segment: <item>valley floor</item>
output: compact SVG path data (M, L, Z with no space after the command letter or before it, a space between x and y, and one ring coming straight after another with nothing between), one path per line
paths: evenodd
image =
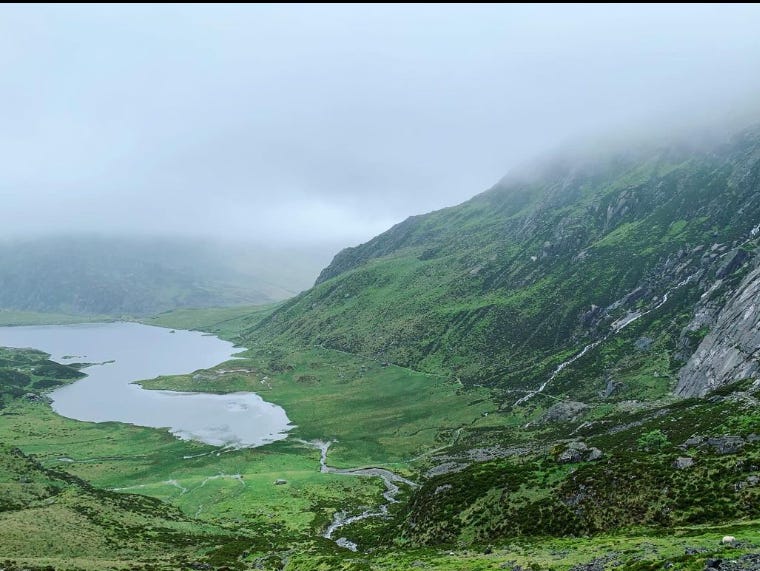
M562 465L552 459L560 440L550 427L523 432L524 425L542 416L553 402L504 412L486 389L464 389L456 381L322 348L283 347L253 341L241 358L205 371L141 382L145 388L211 392L254 391L284 408L297 427L286 440L255 449L227 450L176 439L165 431L112 423L84 423L60 417L41 399L29 399L25 391L4 398L0 416L2 506L0 510L0 560L3 568L110 569L247 568L301 570L342 569L659 569L702 569L709 558L738 559L760 547L760 527L752 509L701 523L676 518L657 528L644 516L605 531L602 515L596 528L568 528L567 533L498 532L486 537L477 533L510 517L495 511L487 522L471 523L500 502L495 492L500 477L535 463L541 480L522 474L514 494L529 507L547 499L548 489L570 480L594 464ZM232 340L255 316L227 310L183 310L154 319L152 324L205 330ZM397 502L388 502L383 479L320 469L320 450L308 442L331 442L327 464L339 468L380 467L400 476ZM322 536L339 512L352 516L388 504L388 518L368 518L336 530L331 539L345 538L359 547L355 553ZM424 502L442 493L452 489L461 512L445 516L460 522L456 530L440 527L441 516ZM425 484L414 500L421 527L413 534L405 533L414 488L408 482ZM607 452L620 445L605 435L596 436ZM704 458L713 475L724 459ZM732 546L720 544L726 534L738 538ZM593 419L603 422L608 409L601 409ZM651 420L639 412L642 426ZM16 357L3 355L5 366ZM40 357L32 355L29 370ZM758 419L745 418L754 427Z

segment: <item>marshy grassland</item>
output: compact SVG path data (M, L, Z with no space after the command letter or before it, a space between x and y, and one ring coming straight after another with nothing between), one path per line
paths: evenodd
M540 425L525 429L553 404L539 400L526 409L502 410L486 390L465 389L455 380L321 347L277 346L241 338L241 333L272 312L267 307L249 310L181 310L147 321L164 327L200 329L247 345L239 357L205 371L141 381L144 388L223 393L251 390L284 407L295 426L287 440L252 449L231 450L176 439L166 431L122 424L80 422L56 415L44 398L44 390L82 376L75 366L53 365L42 352L4 349L0 357L4 379L0 431L4 501L0 519L0 557L29 568L92 569L173 569L201 565L245 569L492 569L516 567L564 569L602 559L630 569L654 569L669 561L675 569L700 569L707 556L741 556L760 540L752 505L715 525L714 518L674 518L661 523L644 515L614 519L614 509L636 513L636 503L649 504L670 475L677 427L662 425L673 437L658 454L622 456L603 469L653 473L654 481L638 474L642 486L620 491L627 499L606 497L596 523L575 521L557 512L553 520L566 526L556 530L541 519L559 508L557 497L580 474L593 480L600 464L562 465L552 460L560 428ZM340 468L379 466L425 485L415 494L405 485L386 518L371 518L345 527L337 533L359 543L356 554L320 536L338 511L357 513L384 504L381 479L319 472L319 452L309 441L332 441L327 463ZM703 471L668 484L698 493L685 511L695 512L700 495L723 493L737 467L726 470L727 459L704 454ZM524 447L528 452L482 462L466 469L433 476L425 473L447 453L457 462L475 442ZM586 440L613 455L660 422L643 411L641 425L616 435L584 433ZM696 417L755 426L756 414L720 416L720 404L696 402L682 408L681 419L692 429ZM621 413L610 405L597 407L590 418L611 420ZM452 491L446 507L426 503L442 489ZM739 546L720 546L723 534L741 537ZM515 491L506 504L498 497L505 485ZM410 528L411 509L418 521Z

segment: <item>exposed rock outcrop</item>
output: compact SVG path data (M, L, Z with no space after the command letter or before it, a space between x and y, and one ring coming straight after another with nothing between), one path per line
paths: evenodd
M737 292L728 302L719 314L715 325L679 373L679 380L675 391L677 395L687 397L703 396L709 392L726 384L756 375L760 369L758 358L760 351L760 268L755 268L743 281Z
M707 439L706 444L709 447L719 454L733 454L739 452L744 446L745 442L740 436L720 436L718 437L712 437Z
M694 465L694 459L690 457L678 457L673 463L673 467L680 470L689 468Z
M734 559L716 559L712 558L707 560L704 567L705 571L713 571L717 570L724 571L756 571L760 566L760 554L750 554Z
M712 436L692 436L678 447L685 450L689 448L708 448L719 454L734 454L742 450L747 442L755 442L752 438L754 434L749 436L746 440L740 436L734 435Z
M573 463L577 463L587 461L597 461L603 457L603 453L600 449L593 447L589 447L583 442L572 442L567 445L566 449L557 456L557 462L562 464Z
M725 260L721 265L716 272L716 278L723 278L730 275L740 268L749 257L749 253L742 249L736 249L726 255Z
M536 423L539 425L550 423L572 422L576 420L588 411L589 407L587 404L575 401L564 401L557 403L550 407Z
M425 478L430 478L443 475L462 471L468 467L468 464L459 463L453 462L446 462L448 463L441 464L430 469L425 473Z
M614 394L620 391L624 386L623 382L616 381L612 379L608 379L604 390L600 391L600 397L605 399L610 397Z

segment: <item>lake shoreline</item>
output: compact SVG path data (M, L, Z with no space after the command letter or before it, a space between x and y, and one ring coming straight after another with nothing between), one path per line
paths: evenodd
M132 322L108 322L37 326L0 327L0 345L34 348L48 353L52 361L66 363L71 354L88 361L88 366L81 369L87 376L47 393L54 411L64 417L89 422L117 422L167 430L181 440L193 440L220 447L244 448L260 446L286 438L293 426L282 407L268 402L254 392L218 394L144 389L138 382L162 376L187 373L215 366L232 359L240 350L231 343L199 332L166 329Z

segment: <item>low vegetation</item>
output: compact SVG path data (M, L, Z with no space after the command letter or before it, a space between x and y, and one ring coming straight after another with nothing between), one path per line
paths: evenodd
M255 449L229 450L178 440L165 431L111 423L85 424L55 415L46 401L45 392L80 377L77 365L58 365L38 351L0 349L0 487L0 556L5 568L79 568L343 570L420 569L701 570L715 558L757 563L746 556L760 549L760 388L755 375L754 328L725 323L723 345L712 346L740 364L707 388L705 399L675 396L691 356L713 336L729 305L750 324L756 298L760 164L760 135L752 129L709 151L681 148L645 151L591 164L551 164L536 175L515 175L463 205L410 219L361 246L340 252L312 289L280 304L256 307L175 310L145 320L153 325L204 330L237 343L244 350L235 361L198 372L141 381L144 388L222 393L251 390L284 407L296 426L286 440ZM319 442L330 444L326 463L335 468L383 468L405 479L391 502L382 479L320 470ZM339 511L353 515L380 510L388 513L347 523L331 541L322 536Z

